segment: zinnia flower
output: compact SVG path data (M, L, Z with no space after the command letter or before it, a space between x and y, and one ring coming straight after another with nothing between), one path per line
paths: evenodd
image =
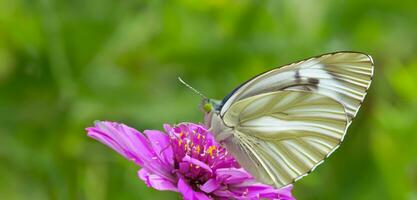
M240 167L238 163L226 149L219 145L204 126L190 123L183 123L173 127L164 124L165 133L157 130L145 130L143 134L136 130L123 124L112 122L96 122L95 126L87 128L88 135L113 149L126 158L134 162L138 165L142 167L138 172L138 176L150 187L160 190L166 190L175 191L181 193L185 200L236 199L269 199L290 200L294 199L291 194L292 185L281 189L276 189L271 186L259 183L246 171Z

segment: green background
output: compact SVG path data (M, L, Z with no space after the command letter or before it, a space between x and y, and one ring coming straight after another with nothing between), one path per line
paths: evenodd
M104 0L41 1L23 0L0 0L0 199L98 199L179 199L176 193L157 191L146 187L136 176L137 167L103 145L87 137L84 129L98 119L123 122L138 129L162 129L163 123L200 122L203 114L197 109L200 99L176 81L179 75L208 96L220 99L240 83L257 74L277 66L319 54L342 50L352 50L365 52L373 56L375 63L375 76L368 95L342 146L313 173L295 184L294 193L298 199L417 199L417 1L361 0L342 1L320 0L272 0L268 1L222 0L195 1L191 0L162 1Z

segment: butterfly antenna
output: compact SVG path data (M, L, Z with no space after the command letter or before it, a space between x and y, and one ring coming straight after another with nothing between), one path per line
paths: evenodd
M207 99L208 99L207 97L197 90L195 89L191 86L181 79L181 77L178 77L178 80L187 87L195 93L202 97L202 98Z

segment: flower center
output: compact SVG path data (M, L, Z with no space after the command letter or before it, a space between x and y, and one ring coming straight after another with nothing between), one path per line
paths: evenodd
M217 144L211 134L201 127L197 126L193 128L185 127L179 127L174 128L174 133L170 135L171 143L173 146L174 155L175 171L181 176L185 178L194 189L198 189L199 186L203 184L212 177L214 172L219 166L223 167L229 163L228 160L233 160L228 154L225 148L222 147ZM230 162L230 168L234 163L236 162Z

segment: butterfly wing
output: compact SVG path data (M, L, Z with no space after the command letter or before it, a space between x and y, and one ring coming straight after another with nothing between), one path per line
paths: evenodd
M222 117L225 125L232 128L233 136L223 141L227 148L236 158L240 164L261 182L280 187L290 184L310 172L337 148L343 139L348 125L348 117L342 104L322 94L303 91L277 91L248 97L233 104Z
M298 62L268 71L251 79L237 88L224 99L220 107L220 115L223 116L235 102L256 95L268 92L287 90L304 91L310 91L330 97L341 103L346 108L349 124L356 114L363 100L370 85L373 74L373 62L371 57L365 54L354 52L336 52L338 53L327 54Z

